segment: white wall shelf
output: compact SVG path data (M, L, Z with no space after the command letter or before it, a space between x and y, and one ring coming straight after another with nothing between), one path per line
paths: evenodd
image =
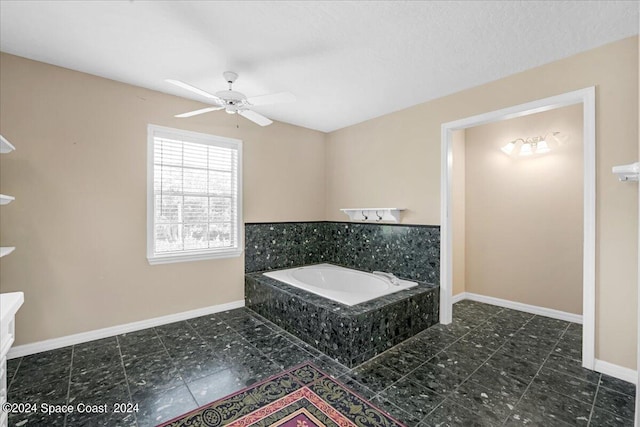
M0 247L0 258L10 254L11 253L15 250L15 247Z
M366 222L389 222L398 223L400 220L400 212L406 209L403 208L352 208L348 209L339 209L343 212L348 215L351 221Z
M6 195L0 194L0 205L5 205L15 200L15 197Z
M612 168L612 172L616 175L620 181L639 181L640 167L640 162L631 163L631 164L615 166Z
M15 148L6 138L1 135L0 136L0 153L5 154L15 150Z

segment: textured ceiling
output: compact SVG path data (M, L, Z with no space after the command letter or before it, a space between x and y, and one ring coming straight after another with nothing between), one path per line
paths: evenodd
M288 90L298 96L297 103L255 108L273 119L327 132L493 80L638 33L638 2L605 1L531 1L331 2L301 1L297 2L125 1L110 2L0 1L0 50L13 54L192 99L206 100L164 82L168 78L179 79L212 92L227 88L220 74L229 69L241 74L234 88L250 96Z

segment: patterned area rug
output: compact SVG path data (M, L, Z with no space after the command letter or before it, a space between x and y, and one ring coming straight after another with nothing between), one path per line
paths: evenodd
M381 427L405 427L401 423L319 370L310 363L306 363L231 395L206 405L166 423L161 426L182 427L220 426L243 427L247 426L266 427L332 427L336 426Z

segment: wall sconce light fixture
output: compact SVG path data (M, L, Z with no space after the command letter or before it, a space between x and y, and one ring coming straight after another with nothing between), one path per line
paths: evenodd
M553 132L544 136L539 136L527 138L521 138L511 141L501 148L501 151L510 156L516 154L524 157L528 156L549 153L551 150L547 141L548 136L556 137L561 132Z

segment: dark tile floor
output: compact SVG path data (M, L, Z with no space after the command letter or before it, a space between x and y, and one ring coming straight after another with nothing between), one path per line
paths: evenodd
M519 425L552 426L578 425L603 426L633 426L635 386L580 367L581 329L579 325L464 300L454 306L454 322L447 326L437 325L350 371L246 308L240 309L11 360L8 364L9 402L86 405L110 404L107 414L78 413L45 415L41 413L10 414L10 426L150 426L172 418L302 362L308 360L410 426L515 426ZM137 412L114 413L112 403L137 404Z

